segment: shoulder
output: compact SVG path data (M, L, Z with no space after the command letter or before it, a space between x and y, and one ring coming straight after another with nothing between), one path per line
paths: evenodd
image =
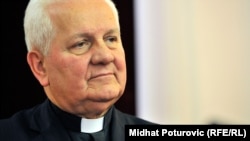
M11 117L5 119L1 119L0 122L1 127L9 127L14 126L16 127L21 126L25 126L30 120L36 108L34 107L30 109L26 109L19 111L11 116Z
M10 117L5 119L1 119L0 122L0 137L1 139L5 139L10 141L19 139L19 137L27 135L28 136L33 134L37 134L32 130L31 131L31 127L35 120L37 119L38 115L37 113L41 113L42 110L41 106L43 105L38 105L29 109L25 109L18 112L14 114Z

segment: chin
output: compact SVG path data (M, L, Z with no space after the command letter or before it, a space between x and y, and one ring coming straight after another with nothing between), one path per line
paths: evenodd
M110 88L106 89L100 89L97 91L94 92L96 93L91 93L90 92L89 97L88 99L94 102L107 103L105 102L115 101L120 98L122 94L120 89L115 88L111 89Z

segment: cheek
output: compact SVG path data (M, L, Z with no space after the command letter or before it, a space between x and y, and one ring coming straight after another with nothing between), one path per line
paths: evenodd
M80 78L85 77L86 72L87 70L87 66L88 64L87 59L82 59L78 57L70 56L64 55L66 56L61 55L63 56L54 56L51 60L51 67L53 67L55 71L55 73L58 73L63 75L65 75L61 77L70 78L76 78L74 77Z
M116 62L116 64L118 71L120 71L124 72L125 71L126 73L126 63L125 58L119 57Z
M126 76L127 78L126 73L127 73L126 70L126 62L124 53L121 53L117 55L116 58L115 64L117 68L118 72L118 75L120 76L118 76L120 80L118 81L123 82L125 81L126 83Z
M86 78L87 73L88 63L86 60L82 59L67 59L63 62L64 64L64 66L63 67L67 70L65 71L69 72L69 77L84 78Z
M126 71L126 66L125 53L123 49L122 49L120 50L119 50L113 53L115 56L115 64L119 72L120 71Z

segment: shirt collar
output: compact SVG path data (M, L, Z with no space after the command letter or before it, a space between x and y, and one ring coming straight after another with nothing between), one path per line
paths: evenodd
M69 130L77 132L81 132L90 133L97 132L103 130L103 128L107 127L111 120L111 115L113 110L113 106L109 109L107 113L102 117L97 119L88 119L82 118L80 117L64 111L59 108L51 102L50 102L53 110L56 114L56 115L67 130Z
M104 117L99 117L101 118L94 119L90 119L82 118L81 121L81 132L88 133L92 133L97 132L102 130L103 128Z

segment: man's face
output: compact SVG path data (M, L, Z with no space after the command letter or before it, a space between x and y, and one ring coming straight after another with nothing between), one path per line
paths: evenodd
M89 118L94 118L103 114L114 103L121 97L124 91L126 82L126 67L124 50L122 44L118 22L112 10L104 1L100 0L78 1L74 0L68 2L51 5L49 12L56 28L56 35L52 42L51 48L44 61L44 67L48 77L48 81L49 85L44 87L49 98L62 109L68 112Z

